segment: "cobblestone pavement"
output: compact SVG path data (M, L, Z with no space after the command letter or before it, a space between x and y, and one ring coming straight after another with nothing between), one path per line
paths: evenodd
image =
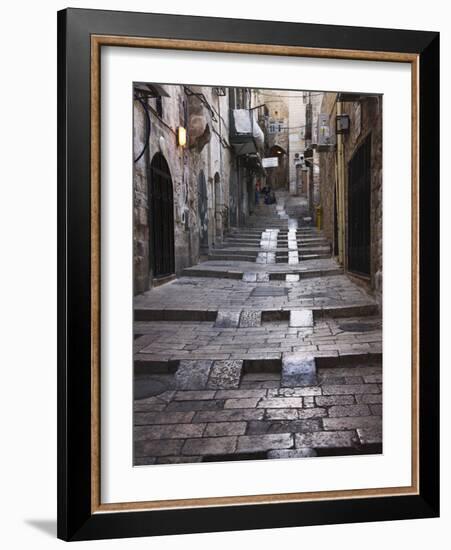
M318 231L304 224L302 202L285 201L279 197L277 207L259 211L241 231L231 235L219 250L227 250L227 260L210 259L184 271L182 277L135 298L135 369L134 460L136 465L164 463L300 457L382 452L382 326L377 304L365 290L345 275L331 257L302 258L301 250L306 242L316 257L330 248ZM241 259L250 250L255 253L253 261ZM283 261L277 260L280 250L289 252Z
M303 279L301 283L297 281L291 282L275 280L271 281L266 278L256 278L263 273L258 271L253 278L250 269L247 273L250 281L185 276L165 285L154 289L137 297L135 301L135 308L139 310L154 309L193 309L197 308L215 310L224 308L231 309L236 307L249 308L259 308L263 310L307 308L314 309L371 305L375 303L365 291L343 275L337 275Z

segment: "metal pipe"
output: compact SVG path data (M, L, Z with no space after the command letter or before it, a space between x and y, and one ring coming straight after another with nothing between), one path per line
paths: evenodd
M338 234L339 236L339 262L346 268L346 250L345 211L345 177L344 154L344 150L343 135L339 134L337 136L337 173L338 193L337 197L338 207L338 217L337 215L339 230ZM337 100L337 115L342 115L342 102Z

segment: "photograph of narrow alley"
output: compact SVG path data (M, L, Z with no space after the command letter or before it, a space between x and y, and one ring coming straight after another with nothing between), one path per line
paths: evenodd
M237 88L135 82L133 90L134 218L134 375L134 465L300 458L382 453L382 96L356 93Z

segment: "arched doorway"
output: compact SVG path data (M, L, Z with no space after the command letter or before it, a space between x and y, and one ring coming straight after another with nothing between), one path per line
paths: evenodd
M284 149L279 145L273 145L270 150L270 156L275 157L277 157L281 158L286 155L286 153Z
M148 183L149 211L149 255L153 272L155 278L163 277L174 273L174 224L173 201L173 190L172 181L168 165L163 155L157 152L153 158L150 167L150 177Z
M203 171L201 170L198 177L198 209L199 227L199 231L200 247L202 252L208 251L208 198L206 180L205 176Z

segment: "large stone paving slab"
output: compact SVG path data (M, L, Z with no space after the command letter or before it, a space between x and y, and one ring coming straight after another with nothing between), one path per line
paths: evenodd
M176 385L177 389L191 390L202 389L206 387L213 361L209 360L181 360L175 376Z
M302 354L291 354L287 353L283 355L282 364L282 386L286 387L309 386L313 386L317 384L316 364L313 356Z
M319 451L333 454L335 449L351 452L377 452L382 443L381 403L360 403L362 396L381 395L381 386L372 382L373 378L368 378L368 383L352 384L355 372L364 373L368 377L378 377L381 371L380 365L365 366L357 365L336 368L339 377L332 377L334 368L319 368L318 378L323 381L319 385L282 388L280 373L253 373L245 374L235 389L187 389L164 392L158 396L135 400L135 464L192 462L237 456L279 458L313 456ZM248 388L243 382L278 382L278 388ZM332 379L341 381L333 385L323 382ZM380 393L376 394L369 393L375 385ZM161 410L153 410L157 400ZM333 388L334 394L324 395L324 388L329 394Z
M309 458L316 457L317 453L314 449L308 448L303 448L299 449L277 450L272 450L267 453L267 459L276 459Z
M290 327L313 327L314 323L313 318L313 314L312 310L305 309L303 310L291 310L290 315Z
M380 354L382 347L382 334L380 329L360 334L348 333L340 330L334 318L317 319L312 327L290 327L288 323L288 315L278 311L270 311L260 315L258 310L244 310L258 313L242 314L240 318L243 324L254 324L258 326L217 327L212 322L192 322L176 323L161 321L135 323L135 331L143 335L136 339L135 356L136 364L144 365L146 374L165 364L184 359L210 359L214 360L247 359L255 355L280 358L283 353L307 353L317 357L334 357L364 354ZM373 372L369 366L366 371L356 372L356 376L371 376ZM338 368L333 376L340 377ZM260 317L261 324L257 325Z
M240 328L255 328L261 326L261 311L257 310L245 310L241 312L239 324Z
M221 389L238 388L241 377L243 365L243 361L239 360L219 360L214 362L210 371L209 379L207 384L208 388Z
M290 434L268 434L264 435L244 436L238 437L238 443L237 452L254 452L267 451L277 449L289 449L294 446L294 437Z
M220 328L234 328L238 326L240 318L241 312L239 311L219 310L216 318L215 327Z

